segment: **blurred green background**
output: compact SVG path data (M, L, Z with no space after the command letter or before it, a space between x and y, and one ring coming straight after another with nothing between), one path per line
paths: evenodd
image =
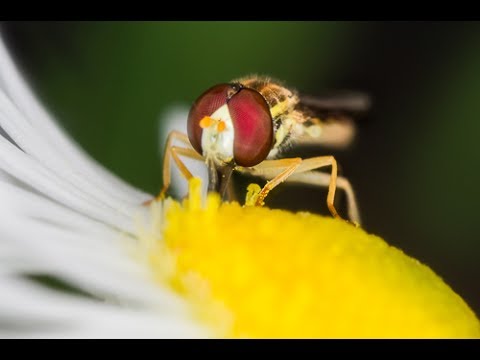
M349 151L334 152L319 148L319 154L334 153L356 190L365 227L430 266L480 314L480 242L478 212L480 175L478 141L480 133L480 23L297 22L82 22L28 23L16 22L0 24L16 59L42 100L61 122L64 127L92 156L132 184L152 193L157 193L161 186L161 160L158 128L160 115L173 104L188 105L209 86L251 73L271 75L304 92L312 94L331 89L352 89L365 91L373 96L374 105L368 117L359 121L359 135L355 144ZM324 201L315 190L303 189L303 196L294 195L303 202L291 208L313 209L312 195L316 204ZM287 206L279 201L293 191L285 186L269 197L271 206Z

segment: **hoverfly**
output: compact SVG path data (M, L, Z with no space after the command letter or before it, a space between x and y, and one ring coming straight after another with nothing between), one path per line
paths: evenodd
M192 158L206 163L209 175L208 191L217 191L223 195L232 172L237 171L265 178L267 182L258 195L255 205L261 206L270 191L284 181L306 183L324 187L328 186L327 203L328 208L334 217L340 217L334 205L334 198L337 185L346 192L349 218L356 223L360 222L359 214L353 190L347 179L337 175L337 162L332 155L307 158L282 158L282 150L289 146L306 144L347 145L353 137L352 114L363 112L369 107L369 98L362 94L344 94L340 96L317 98L299 95L296 91L286 88L279 82L266 77L250 76L213 86L200 95L193 104L188 115L187 135L173 130L168 136L165 147L163 171L164 186L157 198L163 198L170 184L170 162L172 158L180 171L187 180L193 176L182 161L180 156ZM330 174L314 170L330 166ZM173 140L181 141L186 147L173 146Z

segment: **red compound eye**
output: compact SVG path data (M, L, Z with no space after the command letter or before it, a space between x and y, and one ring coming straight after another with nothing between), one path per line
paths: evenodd
M235 133L234 144L234 159L237 164L244 167L250 167L256 165L265 160L272 147L273 137L273 123L268 105L266 101L260 93L252 89L244 88L232 96L228 103L229 110L232 120Z
M188 120L187 131L190 142L194 149L200 154L202 154L201 139L203 130L198 123L206 116L211 116L217 109L226 104L228 95L232 88L230 84L221 84L212 87L203 93L193 104L188 116Z

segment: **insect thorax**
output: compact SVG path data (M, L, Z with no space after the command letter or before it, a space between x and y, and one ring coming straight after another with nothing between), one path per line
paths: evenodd
M296 126L306 120L305 115L296 108L299 103L299 98L296 92L287 88L277 81L267 77L250 76L233 81L239 83L246 87L256 90L264 97L270 109L273 121L274 131L274 142L268 158L274 158L280 149L286 146L291 135Z

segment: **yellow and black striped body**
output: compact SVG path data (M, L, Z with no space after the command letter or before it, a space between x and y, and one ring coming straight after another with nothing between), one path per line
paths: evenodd
M311 116L299 108L300 102L299 97L296 91L287 88L278 81L268 77L250 76L234 80L233 83L238 83L245 87L253 89L259 92L265 99L269 107L273 122L274 132L274 141L271 153L269 154L268 158L275 158L280 149L286 146L291 138L305 134L305 130L310 129L319 129L320 123L318 119Z

